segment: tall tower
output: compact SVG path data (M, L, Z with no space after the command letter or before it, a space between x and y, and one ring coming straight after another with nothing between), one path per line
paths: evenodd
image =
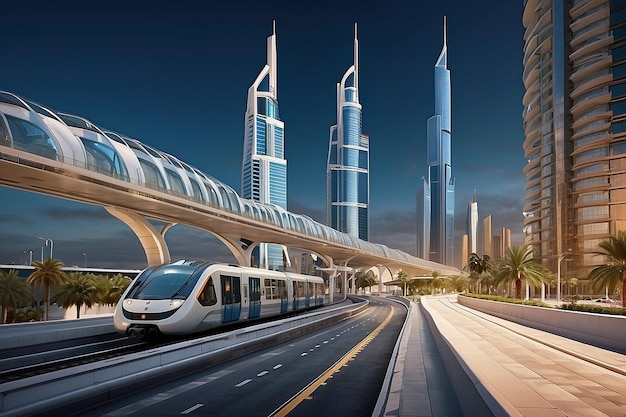
M562 262L561 277L586 276L591 268L608 262L603 256L595 256L599 243L620 231L626 230L626 66L626 2L608 0L567 2L563 0L529 0L525 2L523 18L524 31L523 81L526 92L523 97L525 138L523 145L526 166L525 205L524 209L526 241L543 264L556 272L560 257L571 252L573 262Z
M364 240L369 240L369 136L362 134L362 106L359 100L358 67L358 50L357 27L355 22L354 41L354 63L344 74L340 82L336 85L337 101L337 123L330 128L330 136L327 169L327 224L340 231Z
M437 262L450 265L453 261L454 202L454 178L451 171L451 97L450 72L447 67L447 22L444 16L443 31L443 47L435 65L434 75L435 93L435 115L428 119L427 128L428 187L430 191L431 208L430 213L430 247L428 259Z
M468 254L474 253L479 254L478 251L478 205L476 197L476 193L475 191L473 197L468 206L467 219L466 231L468 238ZM462 259L463 264L467 262L467 259Z
M277 92L277 56L275 22L272 35L267 39L267 59L265 65L248 91L243 154L241 191L242 197L256 201L273 204L287 209L287 163L284 153L284 122L279 119ZM282 270L284 266L284 248L280 245L261 243L253 256L257 265L262 268Z

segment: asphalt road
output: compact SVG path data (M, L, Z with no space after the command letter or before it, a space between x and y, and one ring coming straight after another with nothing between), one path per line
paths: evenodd
M406 308L382 298L371 297L372 306L361 314L334 325L275 346L222 364L132 395L108 404L86 406L76 416L182 416L284 416L370 416L374 407L387 369L391 354L406 316Z

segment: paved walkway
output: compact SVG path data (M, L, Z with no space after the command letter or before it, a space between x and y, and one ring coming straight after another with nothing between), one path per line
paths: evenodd
M579 417L626 416L626 356L496 318L459 305L455 296L427 297L422 299L422 306L432 318L434 324L465 370L477 391L493 415L540 417L574 416ZM452 416L463 415L459 409L450 406L450 402L441 391L450 392L448 387L434 375L443 372L443 368L431 351L431 341L423 337L426 333L424 316L413 310L404 356L398 358L397 372L394 377L385 415L396 416ZM468 413L467 404L461 401L465 415L481 415ZM430 414L421 412L430 407ZM590 358L595 364L584 359Z

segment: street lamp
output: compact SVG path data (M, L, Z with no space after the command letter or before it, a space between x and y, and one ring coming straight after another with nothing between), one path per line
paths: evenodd
M47 247L48 246L48 242L50 242L50 259L52 259L53 253L53 240L51 239L40 237L37 238L45 242L45 246ZM43 261L43 247L42 249L42 263Z
M557 303L560 303L561 299L561 262L568 256L573 254L570 251L559 256L557 264L557 290L556 299Z
M87 257L86 253L83 253L84 257L84 266L86 269L87 265Z

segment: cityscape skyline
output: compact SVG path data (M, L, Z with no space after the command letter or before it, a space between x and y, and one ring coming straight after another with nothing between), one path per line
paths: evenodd
M425 174L425 121L432 112L432 58L440 46L441 18L445 14L460 24L449 33L449 48L458 52L458 62L451 65L455 75L455 92L452 101L456 135L486 138L476 143L483 149L473 160L467 157L472 149L467 140L453 144L463 158L459 158L457 214L475 188L481 205L481 215L492 214L495 221L521 233L521 205L523 156L521 150L521 6L505 7L495 2L471 13L485 18L507 15L518 29L505 45L515 42L518 48L494 48L506 54L512 49L515 59L502 59L517 70L508 72L498 92L502 97L482 102L481 112L472 113L468 102L489 84L469 83L479 74L475 62L493 39L461 17L471 9L456 1L446 5L454 12L433 6L414 34L406 24L410 3L396 5L386 19L379 20L383 8L370 3L361 13L340 9L319 32L319 14L306 6L278 5L285 10L264 11L265 21L256 16L253 23L233 9L219 9L219 16L240 17L241 22L218 25L215 17L213 30L228 42L212 42L210 25L199 25L202 14L187 10L188 22L179 16L159 37L155 28L162 15L147 13L139 28L131 29L132 18L140 11L130 9L119 15L100 10L95 17L111 17L122 26L116 37L98 32L90 25L81 26L82 39L73 39L73 50L88 52L96 45L98 54L80 54L85 63L76 67L57 63L45 70L37 69L26 50L47 28L46 7L28 16L39 30L27 33L14 23L2 30L19 40L10 52L22 58L21 65L6 69L0 87L59 110L81 115L102 126L128 134L190 162L233 187L239 183L242 133L241 116L245 92L263 58L262 43L275 17L279 36L278 76L281 81L281 116L287 127L285 152L290 168L288 209L324 223L324 168L328 146L328 120L332 120L335 74L343 72L350 50L337 40L350 36L354 22L358 22L361 45L361 89L365 111L364 130L381 140L372 151L372 241L415 254L415 196L417 180ZM4 208L1 256L15 260L29 250L39 251L41 242L36 237L54 238L55 253L68 264L81 264L85 252L90 264L110 257L121 263L144 261L131 232L101 209L1 188L2 199L14 205ZM168 241L177 242L180 257L201 245L220 251L206 236L177 225L168 232ZM509 130L512 136L501 143L498 156L493 156L491 130L480 124L482 112L496 114L493 129L498 140ZM469 56L460 42L468 32L476 33L482 47ZM13 4L7 9L12 22L24 21L26 11ZM74 30L63 26L53 34L61 41L71 38ZM209 71L211 82L197 84L203 77L193 76L198 68ZM465 219L460 215L455 234L460 240ZM513 111L503 112L502 100L514 103ZM496 19L491 31L504 30L506 25ZM399 72L406 76L407 85L391 75ZM191 65L182 65L189 56L197 60ZM203 39L203 43L185 46L197 38ZM393 57L396 65L380 65ZM323 71L312 63L324 61ZM417 53L409 50L420 47L428 50ZM160 71L148 71L158 62ZM93 64L105 64L106 72ZM186 151L185 138L192 138Z

